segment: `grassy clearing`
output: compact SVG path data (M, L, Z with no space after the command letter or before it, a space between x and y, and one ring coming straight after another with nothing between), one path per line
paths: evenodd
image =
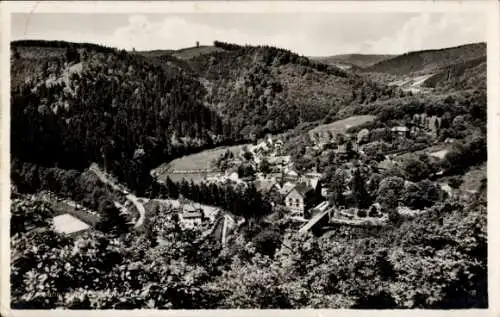
M215 167L213 165L213 161L219 157L222 153L228 150L232 151L235 155L239 155L245 145L235 145L237 146L221 147L204 151L190 155L185 156L174 160L168 163L162 165L155 169L156 172L159 173L160 177L166 174L171 174L177 172L199 170L215 170Z
M328 124L319 125L313 129L309 130L309 133L316 133L326 131L330 131L334 130L340 132L345 132L348 128L355 127L367 123L374 121L376 117L372 115L361 115L359 116L352 116L345 119L336 121Z

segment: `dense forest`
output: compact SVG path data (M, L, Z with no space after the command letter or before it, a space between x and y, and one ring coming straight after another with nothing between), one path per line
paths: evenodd
M143 57L122 52L93 52L85 48L79 52L74 46L67 46L64 56L25 60L21 53L12 63L12 74L22 72L27 80L21 83L14 82L11 93L11 120L12 156L23 162L30 162L48 166L81 170L87 168L91 162L98 162L132 188L143 192L150 182L149 170L168 160L191 152L238 139L237 133L214 112L202 104L202 89L199 82L179 72L172 66L170 72ZM43 65L39 68L26 69L27 65Z
M326 116L352 104L365 104L379 99L384 100L404 94L397 89L379 85L336 67L316 62L287 50L266 46L241 46L219 42L215 42L215 46L225 50L197 56L187 61L190 65L203 79L208 91L205 102L225 118L231 118L232 125L246 135L262 136L266 133L276 133L293 128L303 122L321 120Z
M371 66L364 69L364 71L386 73L400 75L412 73L426 73L434 71L440 68L455 64L466 62L486 56L486 43L479 43L469 44L448 48L410 52L395 56L392 58L383 60Z

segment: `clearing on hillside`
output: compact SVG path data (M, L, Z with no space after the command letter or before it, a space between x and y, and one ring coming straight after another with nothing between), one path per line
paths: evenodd
M354 127L367 123L374 121L376 117L372 115L362 115L358 116L353 116L327 124L320 125L308 131L309 134L314 133L319 133L327 131L344 132L348 129Z
M159 181L164 181L168 176L175 182L180 181L184 178L188 181L192 180L197 182L204 178L207 173L211 173L218 172L217 168L213 165L213 161L220 157L221 154L228 150L233 152L235 156L239 155L247 144L241 145L220 147L185 156L174 160L168 163L162 165L153 170L159 177Z

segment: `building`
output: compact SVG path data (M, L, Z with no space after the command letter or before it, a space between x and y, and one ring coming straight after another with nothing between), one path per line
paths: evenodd
M299 178L299 181L302 182L306 183L308 186L315 190L318 186L323 175L320 173L315 172L311 172L303 175Z
M271 165L287 165L289 164L291 160L291 156L289 155L285 155L287 156L277 156L269 158L268 161Z
M406 126L399 126L391 128L391 134L395 137L408 137L408 135L410 131Z
M291 183L288 183L283 186L281 193L284 195L284 201L285 205L292 213L302 217L306 216L304 214L306 207L306 194L310 189L306 184L302 183L295 185L289 186L285 186Z
M255 182L256 189L263 194L267 194L275 192L275 193L279 193L280 189L279 185L275 180L271 179L265 180L267 179L263 179Z
M202 209L198 208L194 208L193 206L189 205L185 205L183 206L183 210L179 215L179 219L181 223L184 228L194 228L202 224L204 220L204 214Z
M292 170L288 170L284 175L283 179L284 179L285 182L297 182L299 178L299 177L298 173Z

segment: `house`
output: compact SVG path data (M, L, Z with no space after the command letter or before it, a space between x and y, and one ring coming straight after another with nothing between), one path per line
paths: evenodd
M321 195L324 197L328 197L330 193L329 192L328 188L321 188Z
M267 180L260 180L255 182L256 189L263 194L268 194L273 192L278 193L280 192L280 187L278 183L274 180L271 179Z
M235 168L228 169L226 172L226 179L228 179L234 182L238 182L239 179L238 168L234 167Z
M275 150L276 148L277 150L281 149L283 145L283 141L279 140L275 140L277 141L274 143Z
M315 172L311 172L303 175L299 178L299 181L302 182L307 183L309 187L313 188L311 189L316 189L323 175L320 173Z
M360 144L365 143L370 141L370 132L369 130L365 128L358 132L357 137L357 143Z
M282 196L285 197L295 186L295 184L288 182L287 182L283 184L279 191Z
M298 173L292 170L288 170L285 174L283 178L285 182L297 182L299 178L299 177Z
M264 141L262 142L261 142L254 147L253 150L254 153L260 155L264 153L269 151L269 149L268 144Z
M281 193L284 194L284 199L285 205L292 213L302 217L304 217L304 213L306 208L306 201L305 203L306 193L311 189L307 185L303 183L298 183L300 184L285 187L286 183L283 187Z
M338 145L336 151L335 149L335 153L339 155L344 156L348 154L348 150L347 143L343 144L340 144ZM353 152L358 152L359 148L357 143L351 143L351 148Z
M282 183L283 179L283 174L281 173L270 173L266 175L266 179L271 180L273 180L277 182L278 183Z
M291 158L288 154L287 156L278 156L272 157L268 159L268 162L273 165L288 165L290 162Z
M405 126L399 126L391 128L391 134L396 137L407 137L409 133L409 129Z
M191 205L184 205L182 211L179 215L179 219L181 223L184 228L193 228L202 224L204 220L204 215L203 210L199 208L195 208Z
M370 133L369 138L370 142L383 140L387 133L387 132L386 128L377 128L370 131Z

